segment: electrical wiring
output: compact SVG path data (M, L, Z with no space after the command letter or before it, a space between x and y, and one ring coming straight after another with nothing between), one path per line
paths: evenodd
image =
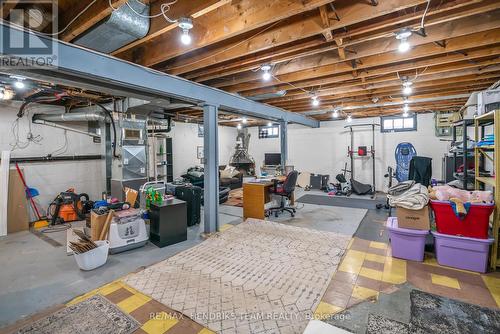
M120 158L120 156L116 154L117 140L117 135L115 123L112 114L110 110L109 110L101 104L100 103L96 103L96 105L102 109L107 115L109 117L112 124L113 132L114 136L113 151L113 156L116 158Z
M173 67L168 67L168 70L173 70L179 68L193 65L212 57L215 57L223 53L233 49L249 41L282 22L285 19L282 19L268 26L262 30L253 35L248 38L241 41L234 45L219 51L214 54L209 55L200 59L198 59L190 63L177 66Z
M423 31L425 30L424 21L428 11L430 4L431 0L427 0L427 4L421 19L421 22L420 27L412 29L412 31Z
M145 18L149 18L149 19L163 16L167 22L172 23L177 23L178 21L179 20L170 19L172 18L168 17L167 13L170 9L170 8L173 4L177 3L178 0L174 0L174 1L164 3L160 5L160 13L152 15L145 15L138 12L127 2L126 3L130 10L140 17ZM120 8L115 8L112 4L112 0L109 0L109 5L112 9L114 11L118 10ZM136 1L140 3L138 0L136 0Z
M49 156L56 156L61 155L67 152L68 146L68 141L67 130L64 130L64 136L65 140L62 146L49 154Z

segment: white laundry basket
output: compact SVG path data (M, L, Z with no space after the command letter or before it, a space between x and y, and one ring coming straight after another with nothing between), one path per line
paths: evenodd
M106 240L102 241L94 241L98 247L87 252L80 254L74 254L74 257L78 265L81 270L92 270L101 266L105 264L107 261L109 249L109 241Z

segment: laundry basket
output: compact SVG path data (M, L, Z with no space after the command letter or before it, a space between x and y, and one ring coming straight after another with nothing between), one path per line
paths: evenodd
M92 270L101 266L105 264L107 261L109 249L109 241L106 240L102 241L94 241L98 247L84 253L78 254L74 254L74 257L80 269L85 271Z
M434 212L436 224L436 228L439 233L444 234L461 236L473 238L488 239L489 218L495 207L495 204L490 204L472 203L466 216L462 218L457 217L449 201L439 201L431 200L430 205Z

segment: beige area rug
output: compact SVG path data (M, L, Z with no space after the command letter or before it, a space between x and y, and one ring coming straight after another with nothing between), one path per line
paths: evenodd
M194 247L139 272L126 277L125 282L141 292L186 315L213 330L222 333L302 333L323 295L332 277L349 242L349 237L339 234L283 225L279 223L249 219L245 222L223 232Z

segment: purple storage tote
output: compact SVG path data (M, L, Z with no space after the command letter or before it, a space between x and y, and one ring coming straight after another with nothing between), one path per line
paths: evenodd
M433 231L432 233L435 239L435 247L436 257L439 264L456 268L468 270L483 273L487 271L487 267L490 243L493 243L494 239L482 239L456 236L438 233Z
M424 253L426 237L430 231L426 230L420 230L400 228L398 226L398 222L397 217L389 217L386 225L389 230L392 252L392 256L398 258L422 262L424 258Z

